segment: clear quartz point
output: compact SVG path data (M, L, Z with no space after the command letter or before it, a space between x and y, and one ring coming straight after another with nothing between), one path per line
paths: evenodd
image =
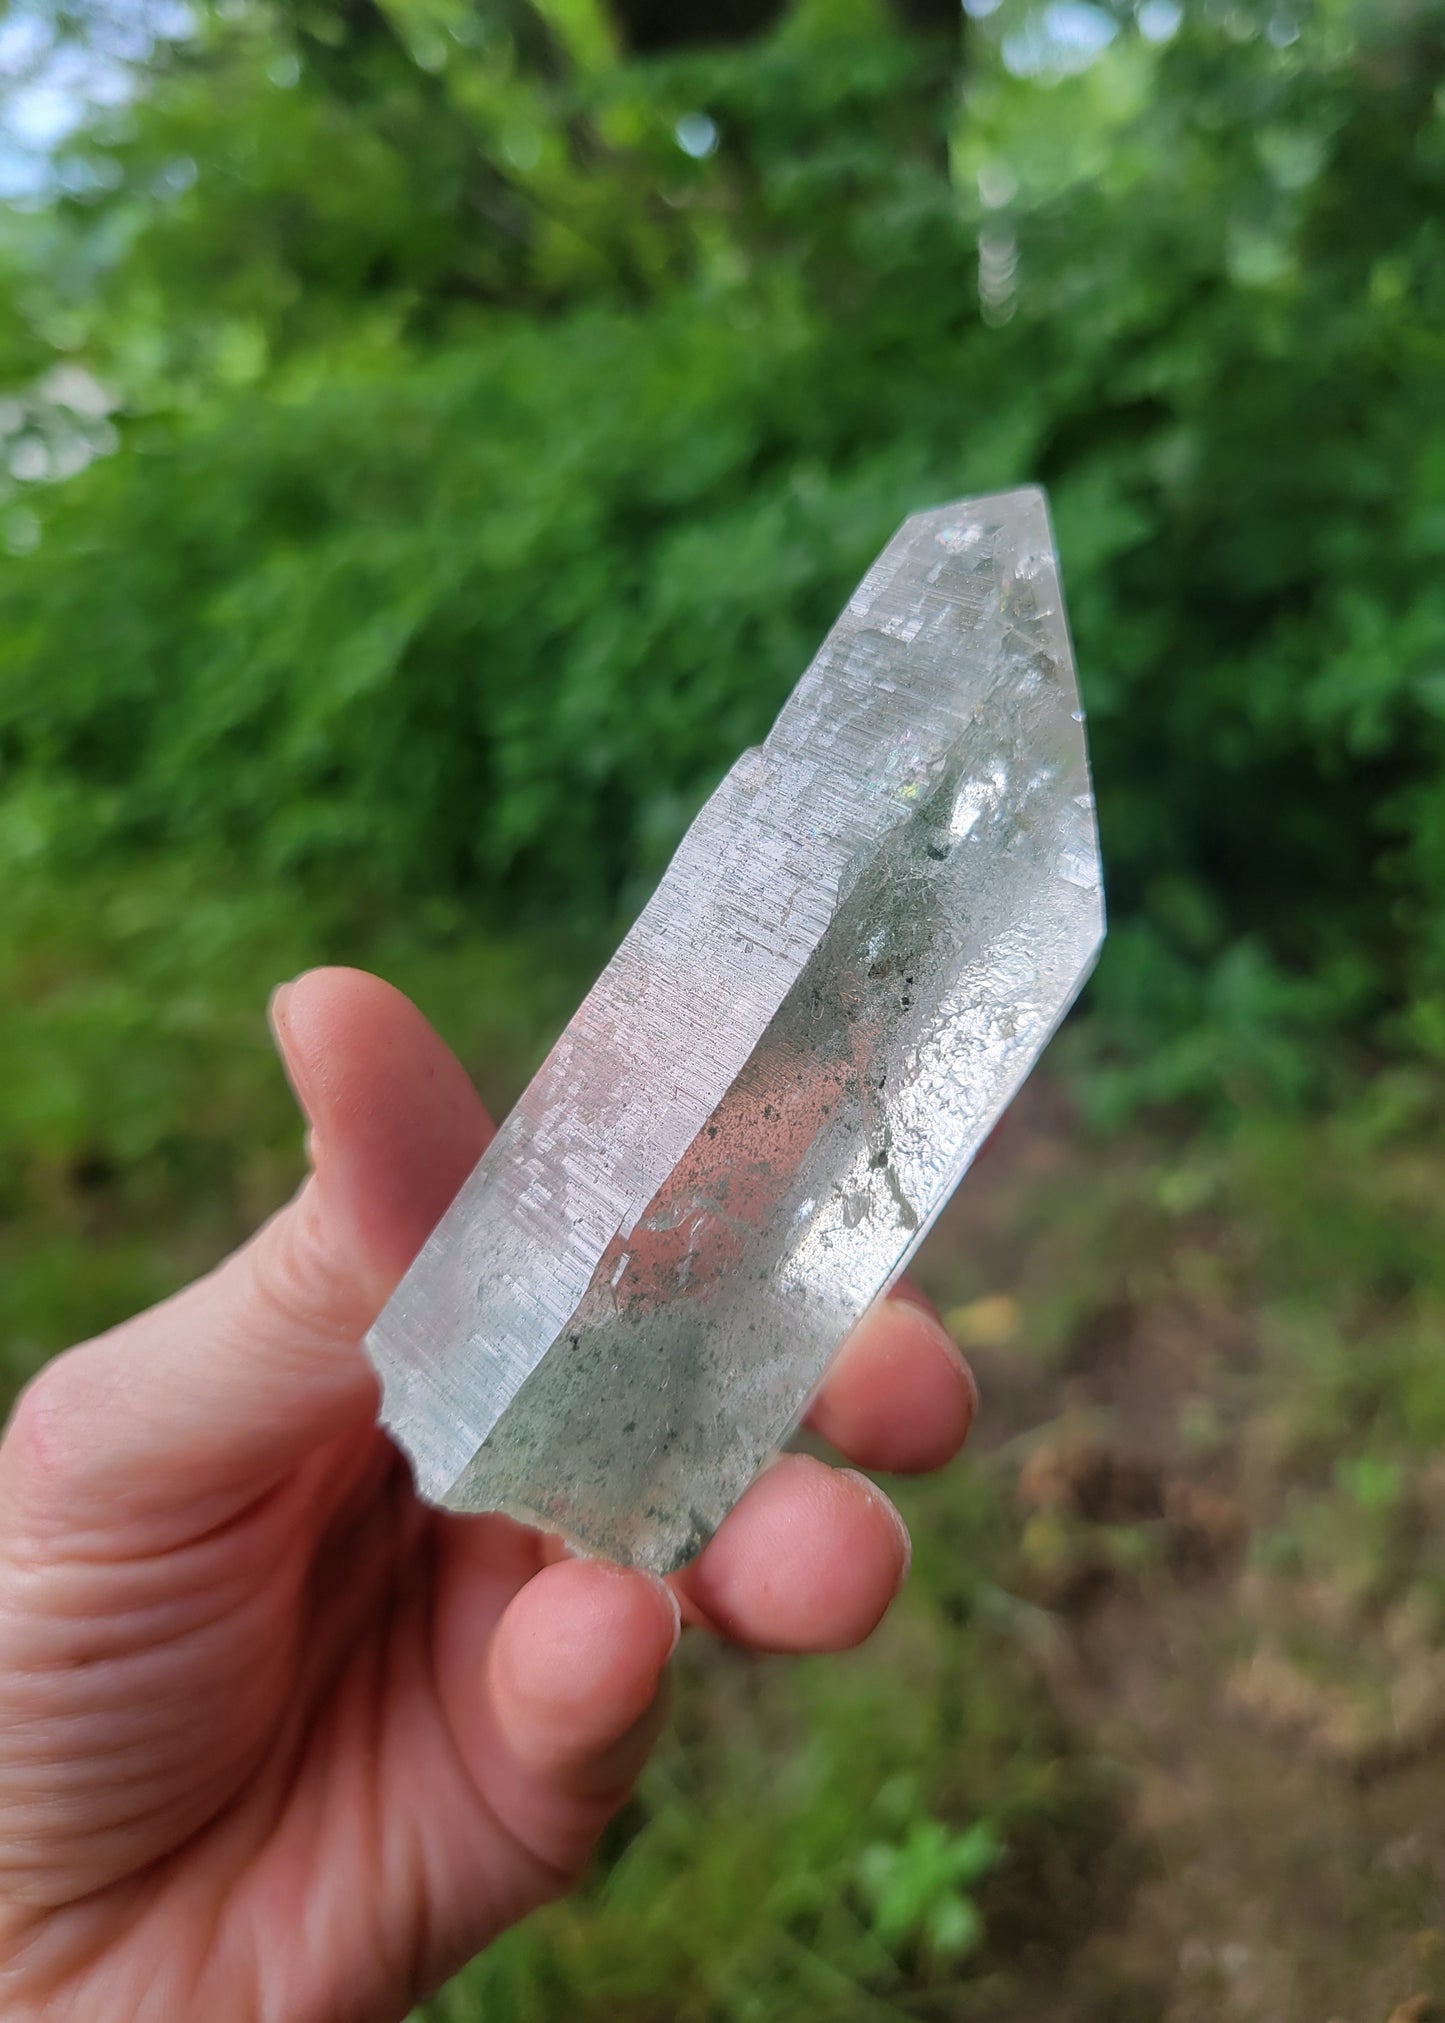
M922 512L907 520L859 585L762 746L742 755L695 820L651 899L403 1280L366 1341L383 1388L382 1421L411 1459L422 1496L458 1511L502 1511L619 1561L668 1572L694 1555L794 1427L844 1338L902 1270L1083 984L1104 933L1100 861L1079 698L1044 495L1028 488Z

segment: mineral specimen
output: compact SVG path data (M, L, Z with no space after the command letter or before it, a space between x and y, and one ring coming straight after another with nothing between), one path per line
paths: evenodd
M697 817L648 905L451 1206L367 1339L383 1389L382 1420L411 1459L422 1496L458 1511L500 1510L620 1561L670 1571L696 1552L791 1430L847 1333L904 1266L1072 1001L1095 957L1103 928L1099 857L1082 722L1045 501L1033 489L923 511L907 521L861 582L762 746L743 754Z

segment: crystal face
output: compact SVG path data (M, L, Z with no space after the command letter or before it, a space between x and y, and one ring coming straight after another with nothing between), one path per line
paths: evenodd
M1104 932L1100 864L1079 701L1044 496L1022 490L923 512L907 520L858 587L762 746L743 755L696 818L654 895L378 1319L366 1345L383 1385L382 1420L411 1459L421 1494L456 1511L503 1511L623 1562L668 1572L697 1551L794 1426L840 1344L905 1264L1076 995Z

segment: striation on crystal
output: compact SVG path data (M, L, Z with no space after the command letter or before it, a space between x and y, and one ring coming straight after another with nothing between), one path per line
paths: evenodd
M622 1562L668 1572L693 1556L795 1426L838 1347L905 1265L1078 992L1103 938L1101 871L1078 692L1044 495L1028 488L922 512L907 520L859 585L762 746L743 754L693 823L651 900L412 1266L366 1341L382 1385L382 1420L410 1459L423 1497L458 1511L501 1511Z

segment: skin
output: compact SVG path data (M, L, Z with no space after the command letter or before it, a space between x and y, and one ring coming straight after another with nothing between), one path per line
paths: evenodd
M376 1388L358 1341L491 1134L466 1073L411 1004L374 976L323 969L277 991L272 1029L308 1127L309 1174L293 1201L220 1268L160 1306L55 1359L21 1395L0 1447L0 2010L7 2018L288 2023L391 2023L509 1924L574 1884L603 1825L625 1798L663 1721L666 1668L683 1622L763 1651L834 1651L874 1629L907 1573L907 1532L889 1501L859 1473L784 1456L755 1485L697 1560L669 1582L567 1555L556 1543L500 1518L454 1518L418 1503L404 1465L374 1423ZM897 1471L939 1466L961 1446L974 1411L973 1381L931 1309L907 1293L890 1300L854 1335L815 1406L812 1423L850 1461Z

